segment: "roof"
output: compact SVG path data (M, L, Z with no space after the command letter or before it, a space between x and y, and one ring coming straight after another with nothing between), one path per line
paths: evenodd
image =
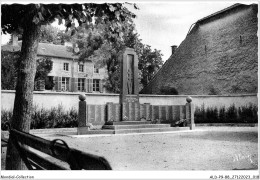
M187 35L190 34L190 33L195 25L198 25L204 23L209 20L215 18L220 15L222 15L228 12L229 11L233 10L239 7L244 7L256 5L257 7L257 4L252 4L248 5L237 3L233 5L221 10L214 13L203 18L198 20L190 26L190 28L187 34Z
M37 55L42 56L56 57L60 58L73 59L78 59L78 56L74 55L70 50L69 52L69 47L67 46L62 45L58 45L47 43L39 43ZM9 44L1 46L1 50L6 51L14 52L17 51L21 50L21 44L19 41L18 46L14 46Z
M219 15L221 15L231 10L233 10L239 7L246 7L253 6L257 6L257 4L252 4L248 5L237 3L233 5L221 10L214 13L203 18L198 20L190 26L190 30L189 28L188 34L192 31L193 27L197 24L199 24L210 19L215 17ZM168 63L170 63L170 61L174 60L175 56L175 54L171 54L170 56L159 70L152 78L144 88L143 86L143 88L140 92L142 93L144 90L145 89L150 85L163 69L163 68L168 66Z
M237 3L233 5L221 10L214 13L210 15L198 20L196 23L200 23L211 18L224 13L226 12L234 9L241 6L246 6L248 5Z
M78 56L74 55L73 53L69 51L69 47L62 45L58 45L46 43L39 43L37 55L45 56L56 57L63 58L74 59L78 59Z

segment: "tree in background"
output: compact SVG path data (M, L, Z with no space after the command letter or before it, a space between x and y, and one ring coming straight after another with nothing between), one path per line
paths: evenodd
M16 85L17 75L19 65L20 51L14 52L5 51L1 51L1 89L6 90L14 90ZM53 63L50 57L43 57L39 59L37 59L37 67L34 81L36 82L40 80L45 80L52 69L52 65Z
M17 67L18 67L17 63L20 56L20 52L9 52L1 51L1 89L8 90L14 90L16 85L17 73Z
M138 66L141 71L141 83L143 87L145 87L153 77L156 74L163 64L161 51L156 49L152 50L150 45L144 45L139 48L140 50L138 53L139 58L139 62Z
M65 43L63 42L70 42L71 40L71 32L69 31L65 32L64 30L61 30L58 28L48 24L49 25L42 26L41 29L39 42L47 43L51 43L61 45Z
M58 35L60 31L60 29L56 27L50 25L46 25L41 27L40 32L39 42L44 42L49 43L58 44Z
M43 57L39 59L37 59L37 66L36 71L35 78L34 82L36 83L35 89L38 90L45 89L46 84L49 87L46 89L52 89L54 87L54 83L52 82L46 81L48 76L48 75L52 69L53 65L51 58L47 57ZM46 82L47 84L44 83ZM40 86L42 85L43 87Z
M92 60L95 65L100 68L106 68L108 76L106 80L104 85L108 91L118 93L120 88L119 87L119 67L118 60L120 53L127 45L125 45L125 37L128 33L132 32L134 25L132 21L125 21L121 24L122 32L119 32L119 36L109 33L111 30L115 30L112 24L108 23L108 24L103 23L93 24L94 23L84 24L89 28L83 28L76 33L72 38L72 42L77 44L80 50L78 54L79 56L79 60L82 61ZM99 19L96 20L99 21Z
M139 75L140 83L140 89L144 86L146 86L153 76L159 69L163 63L160 50L153 49L148 45L144 45L139 37L139 35L136 31L134 23L125 23L125 21L122 25L123 31L121 36L114 36L107 33L110 26L103 24L94 25L92 24L88 24L88 27L92 27L78 32L72 39L73 42L78 44L80 50L78 54L81 61L92 60L93 63L98 67L106 68L108 76L106 80L104 85L109 92L116 93L120 93L120 69L119 64L120 60L123 50L127 47L135 49L139 59L139 64L138 66L140 71Z
M120 35L123 30L120 25L124 21L131 21L136 16L120 3L109 4L111 3L97 4L90 3L88 4L26 4L28 5L14 4L9 5L5 4L1 4L1 25L3 33L13 33L22 30L22 40L21 55L19 59L19 64L15 97L13 116L11 123L12 128L27 132L29 132L30 126L30 121L33 108L33 97L34 81L36 70L36 59L39 40L40 38L41 26L52 23L56 19L58 19L60 25L64 19L66 27L72 29L72 35L76 30L75 23L73 22L77 21L80 27L84 23L90 22L98 18L100 23L110 24L111 28L111 34L116 34ZM11 143L8 143L7 153L6 168L7 170L16 169L24 169L25 167L19 155Z

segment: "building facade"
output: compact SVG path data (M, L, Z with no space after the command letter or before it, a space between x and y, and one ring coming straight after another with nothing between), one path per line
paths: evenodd
M258 22L257 16L258 8L257 4L248 5L238 4L234 5L199 20L192 25L186 37L179 47L173 46L171 57L167 60L159 71L149 83L141 92L145 94L160 94L162 87L166 86L177 89L178 94L188 95L241 94L257 93L258 83L258 38L257 36Z
M37 55L38 58L44 57L48 57L52 60L53 64L52 70L48 75L47 79L46 79L44 84L51 83L55 85L51 87L44 90L77 92L98 93L102 93L106 91L103 85L107 77L107 73L105 68L101 68L95 67L94 63L90 60L83 61L79 61L79 57L73 54L73 47L69 44L62 45L58 45L47 43L39 43ZM17 37L13 36L12 44L2 46L2 50L7 51L19 51L22 43L17 43ZM41 88L42 91L45 88Z

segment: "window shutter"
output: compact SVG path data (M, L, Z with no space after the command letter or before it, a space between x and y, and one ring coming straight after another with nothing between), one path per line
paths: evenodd
M67 83L66 86L66 91L70 91L70 88L71 78L67 78L66 83Z
M74 92L77 92L78 90L78 78L75 78L73 86L74 86Z
M89 81L86 77L85 82L85 92L89 92Z
M61 91L62 77L58 77L58 91Z
M89 79L89 92L92 93L93 91L93 79Z
M103 83L104 83L102 78L101 80L100 78L99 85L100 93L103 93Z
M71 92L75 92L76 88L75 90L75 78L72 77L71 80L71 85L70 83L71 87Z
M68 78L69 80L67 87L67 91L70 91L71 93L72 89L71 86L72 82L72 78Z
M58 88L58 77L56 76L54 77L54 81L55 85L54 83L54 88L57 92Z

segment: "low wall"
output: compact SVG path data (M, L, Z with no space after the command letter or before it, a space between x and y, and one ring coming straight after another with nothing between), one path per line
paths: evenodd
M246 105L251 103L257 106L258 102L257 98L258 99L256 94L250 94L246 95L204 95L206 96L200 95L191 95L193 101L192 101L195 106L200 106L204 104L206 108L207 107L219 107L224 106L228 107L233 104L238 107ZM34 92L34 104L40 108L42 107L46 109L50 109L53 107L57 107L60 105L62 105L66 111L69 109L74 108L78 111L78 105L79 101L78 96L82 93L62 92L56 92L40 91L38 92ZM140 104L149 103L152 105L178 105L186 103L186 95L140 95ZM119 103L119 94L102 94L86 93L86 100L87 104L94 104L99 105L97 104L103 105L109 102L115 103ZM13 108L14 103L15 91L11 90L1 90L1 109L9 110Z

